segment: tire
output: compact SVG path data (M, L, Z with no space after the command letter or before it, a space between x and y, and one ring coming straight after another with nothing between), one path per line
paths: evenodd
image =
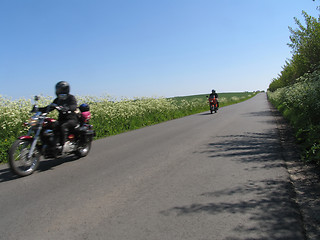
M75 152L76 155L81 158L82 157L83 157L87 156L90 151L92 143L91 140L90 142L84 143L78 147L78 148Z
M35 147L34 152L30 159L26 159L31 147L32 141L28 140L16 140L12 145L10 149L9 150L9 165L11 169L12 172L20 176L27 176L33 173L37 168L39 166L40 160L41 155Z

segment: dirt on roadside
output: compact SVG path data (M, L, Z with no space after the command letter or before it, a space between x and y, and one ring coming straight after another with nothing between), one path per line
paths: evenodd
M310 163L306 163L301 160L300 155L299 147L296 143L292 128L288 124L279 111L270 104L270 109L274 116L276 121L282 149L282 155L285 161L295 193L295 200L300 209L304 225L306 237L307 240L320 240L320 172L320 167Z

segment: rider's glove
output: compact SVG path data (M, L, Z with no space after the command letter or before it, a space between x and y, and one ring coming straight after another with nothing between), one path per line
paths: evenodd
M58 105L54 103L52 103L48 106L50 106L50 108L56 108Z
M60 106L60 111L63 113L67 113L69 109L68 107Z

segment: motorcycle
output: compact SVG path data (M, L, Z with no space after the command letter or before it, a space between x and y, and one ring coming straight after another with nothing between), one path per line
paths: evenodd
M216 113L218 109L218 102L216 98L217 97L212 97L214 98L209 98L210 111L211 115L214 111Z
M47 107L45 112L40 112L37 103L39 97L35 96L35 103L31 112L34 114L24 126L29 127L27 135L21 136L13 143L9 150L9 165L12 172L20 176L26 176L32 174L38 167L40 162L40 158L56 158L60 156L65 156L74 154L79 157L83 157L87 156L90 150L94 134L93 126L89 124L89 119L81 120L79 124L73 129L68 132L66 141L63 147L63 151L58 148L56 144L60 138L59 137L59 131L55 131L58 121L47 116L51 108L55 108L59 110L61 107L52 104ZM82 119L80 115L78 119Z

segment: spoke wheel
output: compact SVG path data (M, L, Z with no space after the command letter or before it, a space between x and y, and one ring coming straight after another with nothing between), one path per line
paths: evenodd
M14 142L9 151L9 163L10 167L13 172L14 173L20 176L26 176L32 174L37 168L39 164L40 160L40 156L41 156L37 149L35 149L31 158L27 158L31 147L32 141L24 140L18 140Z

